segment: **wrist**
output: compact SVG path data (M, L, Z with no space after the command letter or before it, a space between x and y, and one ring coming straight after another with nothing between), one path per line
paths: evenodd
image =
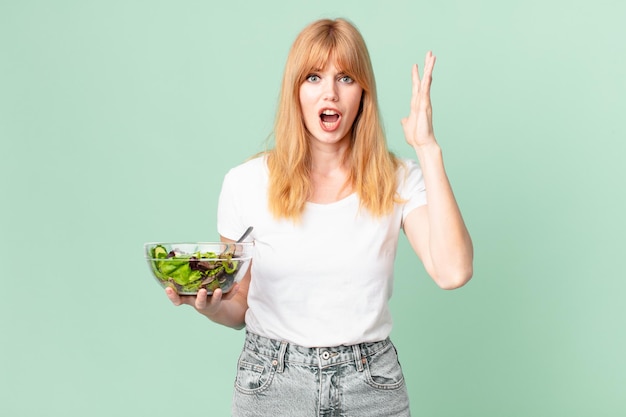
M442 154L442 150L436 141L433 141L426 144L418 145L414 145L413 147L416 153L418 158L420 161L425 158L437 157L440 158Z

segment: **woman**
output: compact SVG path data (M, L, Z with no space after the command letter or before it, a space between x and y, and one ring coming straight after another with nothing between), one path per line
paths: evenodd
M246 327L245 347L240 357L233 401L234 416L410 416L407 392L395 349L389 339L392 325L388 305L392 290L393 266L399 233L402 228L426 270L438 285L447 290L463 286L472 276L473 251L471 240L461 216L443 166L442 155L433 132L429 91L435 57L428 52L422 80L415 65L412 70L413 86L410 113L402 122L407 143L415 149L419 163L395 157L387 148L377 106L375 82L368 51L359 31L345 19L315 21L303 30L295 40L287 60L276 119L274 148L229 171L224 180L218 211L218 230L224 241L234 241L249 225L254 227L255 252L249 274L227 295L218 290L209 298L204 290L195 297L181 297L168 288L167 295L175 305L187 304L217 323L236 328Z

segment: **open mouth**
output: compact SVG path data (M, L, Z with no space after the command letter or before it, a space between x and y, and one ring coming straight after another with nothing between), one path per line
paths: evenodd
M320 118L322 126L325 130L334 130L338 126L341 115L338 111L330 109L325 109L320 113Z

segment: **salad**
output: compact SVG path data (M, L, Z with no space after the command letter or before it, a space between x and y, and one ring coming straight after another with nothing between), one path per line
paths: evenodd
M228 291L233 285L235 276L240 267L240 261L233 260L234 254L231 250L220 254L213 252L197 252L190 254L179 253L174 250L168 251L163 245L156 245L150 249L152 269L156 277L164 284L168 284L180 294L195 294L201 289L206 289L210 295L215 289L220 288L224 291Z

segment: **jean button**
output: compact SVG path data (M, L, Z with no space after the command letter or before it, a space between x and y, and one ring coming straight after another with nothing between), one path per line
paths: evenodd
M331 355L330 354L328 351L324 351L321 356L323 358L321 359L327 360L329 359Z

